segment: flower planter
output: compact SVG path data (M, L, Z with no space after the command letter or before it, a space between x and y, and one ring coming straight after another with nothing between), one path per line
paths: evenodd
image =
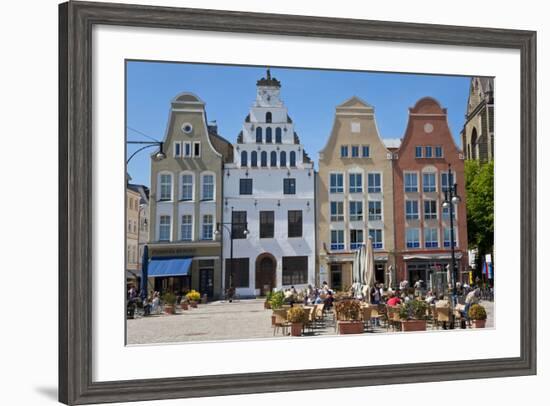
M164 308L164 312L167 314L175 314L175 306L173 305L165 305Z
M190 301L190 305L192 308L196 308L198 307L198 303L195 301Z
M425 331L426 329L426 320L408 320L406 321L401 321L402 329L402 331Z
M291 323L291 336L301 336L302 334L302 328L303 324L301 323Z
M189 304L187 303L183 303L183 301L180 305L181 309L184 310L188 310L189 308Z
M339 333L342 334L360 334L364 332L364 328L363 323L362 321L339 321Z
M486 322L486 320L472 320L472 324L473 328L485 328Z

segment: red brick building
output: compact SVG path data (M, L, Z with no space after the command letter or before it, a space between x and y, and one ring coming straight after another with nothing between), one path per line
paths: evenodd
M447 112L435 99L427 97L419 100L414 107L409 109L409 118L405 134L399 148L394 155L394 203L396 262L396 271L397 283L403 280L408 280L411 286L419 279L425 281L429 288L439 291L444 290L448 281L447 265L451 263L450 222L449 210L443 208L444 190L448 184L448 171L450 163L452 174L451 185L457 182L457 191L462 200L455 207L455 254L457 269L457 280L466 280L467 260L467 229L465 196L464 157L461 150L456 146L447 122Z

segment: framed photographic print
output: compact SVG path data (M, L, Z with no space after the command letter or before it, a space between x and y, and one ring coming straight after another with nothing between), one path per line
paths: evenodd
M526 31L100 3L70 2L60 5L60 334L60 402L76 404L238 394L536 374L536 131L535 32Z

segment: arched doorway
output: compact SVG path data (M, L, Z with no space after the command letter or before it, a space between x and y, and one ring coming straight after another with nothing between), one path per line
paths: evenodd
M271 254L265 253L257 257L256 261L255 274L255 287L260 290L260 294L264 295L275 287L276 277L276 260Z

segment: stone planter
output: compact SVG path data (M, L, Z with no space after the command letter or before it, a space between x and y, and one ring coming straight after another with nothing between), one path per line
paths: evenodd
M173 305L164 305L164 312L167 314L175 314L175 306Z
M485 328L486 322L486 320L472 320L472 327L475 328Z
M426 331L426 320L402 320L401 323L402 327L402 331Z
M360 334L364 332L364 328L363 323L362 321L339 321L339 333L342 334Z
M299 323L291 323L291 336L300 336L302 335L302 331L303 323L297 322Z

